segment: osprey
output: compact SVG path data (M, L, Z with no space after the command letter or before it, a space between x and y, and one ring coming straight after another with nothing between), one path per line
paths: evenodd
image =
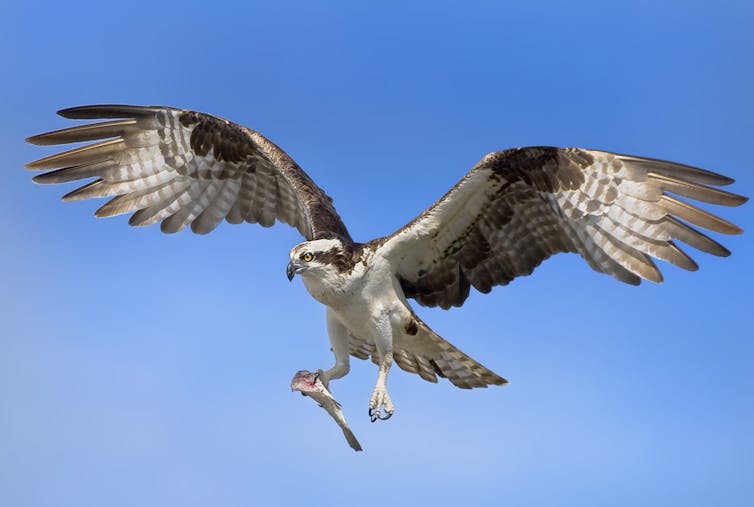
M349 373L349 355L374 361L380 368L368 408L372 420L389 418L395 410L385 384L392 363L433 383L443 376L456 386L468 389L507 382L433 332L412 310L408 298L423 306L447 308L463 305L472 287L483 293L532 272L544 259L561 252L577 252L593 269L635 286L643 279L660 283L663 277L652 260L652 256L693 272L698 265L676 245L676 240L713 255L728 256L729 251L691 225L723 234L741 234L740 228L676 197L725 206L739 206L748 199L716 188L734 180L699 168L652 159L577 148L529 147L494 152L484 157L455 187L417 218L390 236L363 243L353 241L330 199L283 150L255 131L211 115L175 108L104 105L71 108L59 112L64 118L109 120L32 136L28 141L38 146L99 141L33 162L25 168L48 171L33 178L36 183L51 184L94 178L91 182L63 196L63 201L114 197L94 213L101 218L134 212L128 223L136 227L160 223L162 231L172 234L188 226L197 234L210 233L223 219L234 224L246 221L268 227L278 221L294 226L306 240L290 250L287 277L300 275L308 292L327 308L326 321L336 364L321 374L325 383Z

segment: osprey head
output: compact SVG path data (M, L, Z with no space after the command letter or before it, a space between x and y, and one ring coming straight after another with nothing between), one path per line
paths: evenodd
M334 238L332 239L319 239L302 243L293 248L289 253L290 261L287 266L286 273L289 280L293 279L295 275L302 273L318 274L322 277L330 273L335 274L350 270L353 266L351 249L346 247L340 239Z

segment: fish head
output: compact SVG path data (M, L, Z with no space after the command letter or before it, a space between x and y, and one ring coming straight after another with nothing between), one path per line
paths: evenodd
M296 373L291 381L291 389L295 391L299 391L303 393L311 392L317 390L316 385L317 375L318 374L304 370L303 370Z

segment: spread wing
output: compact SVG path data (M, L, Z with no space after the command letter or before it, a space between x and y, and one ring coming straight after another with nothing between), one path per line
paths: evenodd
M231 223L250 222L269 227L277 220L292 225L308 240L336 235L349 240L350 236L328 197L286 153L257 132L207 114L164 107L102 105L78 107L59 111L60 116L73 119L105 119L109 121L68 128L31 137L26 141L39 145L53 145L93 141L97 142L27 164L26 169L52 171L36 176L33 181L44 184L59 183L95 178L92 182L65 195L63 201L73 201L97 197L114 197L94 213L98 218L132 213L129 223L134 226L146 226L161 222L162 232L174 233L189 225L194 232L204 234L210 232L224 219Z
M662 277L651 258L657 258L688 270L697 270L697 264L675 244L679 241L710 254L721 256L730 255L726 249L688 224L724 234L738 234L743 231L732 224L670 195L725 206L738 206L748 199L714 188L732 183L731 179L714 173L674 163L590 150L535 147L502 151L488 155L463 179L441 199L411 223L388 238L379 240L383 254L390 258L406 296L415 299L422 305L446 308L463 305L471 286L486 294L494 286L507 284L516 277L529 274L546 258L561 251L579 253L595 271L606 273L625 283L639 284L641 278L661 283Z

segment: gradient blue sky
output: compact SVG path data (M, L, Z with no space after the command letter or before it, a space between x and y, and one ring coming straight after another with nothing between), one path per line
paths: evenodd
M701 270L691 274L665 265L666 284L628 287L593 272L575 255L551 259L534 274L486 296L474 294L462 309L418 311L442 335L512 382L504 388L461 392L447 383L431 384L396 369L389 380L398 414L388 423L370 424L365 410L377 370L356 359L351 374L333 388L366 452L354 454L325 413L287 388L293 372L331 364L322 308L284 274L288 249L300 240L291 228L222 225L210 236L162 235L157 228L131 230L123 217L99 222L91 216L101 202L62 204L59 198L68 188L34 186L22 165L51 151L23 144L25 136L68 125L53 112L64 107L92 103L166 104L211 112L257 129L283 147L330 193L355 238L365 240L394 231L436 200L488 151L526 145L581 146L667 159L722 172L738 180L731 190L754 196L754 4L748 1L484 2L182 2L8 2L0 19L3 184L0 188L0 481L0 506L77 506L407 505L754 506L754 306L752 296L753 206L720 211L750 233L722 240L734 253L728 260L697 254Z

